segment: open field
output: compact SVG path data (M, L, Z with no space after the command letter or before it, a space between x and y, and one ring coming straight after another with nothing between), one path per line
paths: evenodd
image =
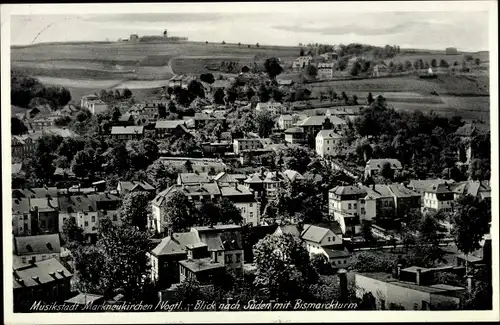
M479 52L473 53L450 55L446 55L445 53L437 53L405 54L399 55L395 57L390 59L384 60L387 65L392 61L394 64L403 63L408 60L413 63L416 60L422 59L425 63L426 62L430 63L434 58L438 63L442 59L446 60L451 66L456 60L460 65L465 58L465 55L471 55L474 59L479 58L483 62L489 62L489 52Z
M320 90L325 91L329 88L333 88L338 93L343 91L350 92L406 92L419 93L423 95L428 95L434 92L440 95L489 95L489 81L488 76L456 76L440 75L435 79L423 79L413 76L406 76L386 78L354 80L335 80L326 82L316 83L308 85L314 93Z

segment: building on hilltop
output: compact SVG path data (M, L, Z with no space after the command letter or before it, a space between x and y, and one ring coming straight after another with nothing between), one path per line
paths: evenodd
M18 266L23 266L40 261L46 260L52 258L59 258L61 253L61 245L59 233L54 234L30 236L14 237L14 254L13 265Z

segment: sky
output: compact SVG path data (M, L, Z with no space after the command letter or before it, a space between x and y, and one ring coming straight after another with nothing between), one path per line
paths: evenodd
M149 35L161 35L166 28L170 36L182 36L194 41L227 42L240 42L244 44L289 45L295 46L301 43L311 43L338 44L359 43L384 46L385 44L398 45L403 48L435 49L440 50L452 46L462 51L472 51L487 50L489 46L489 13L485 11L457 10L452 5L437 7L430 6L426 2L426 11L408 11L408 7L393 5L395 11L373 10L365 11L361 10L355 11L355 7L345 4L336 8L329 3L316 4L292 3L272 5L260 4L243 10L246 4L222 7L221 4L201 4L189 8L183 4L177 4L174 10L165 10L166 6L147 13L144 6L132 13L128 9L118 13L108 14L117 10L103 8L94 13L86 13L86 10L52 10L58 14L39 13L35 11L20 11L21 15L11 15L11 45L21 45L44 42L85 41L114 41L120 38L128 38L130 34ZM367 2L356 5L369 7ZM75 11L86 14L75 15Z

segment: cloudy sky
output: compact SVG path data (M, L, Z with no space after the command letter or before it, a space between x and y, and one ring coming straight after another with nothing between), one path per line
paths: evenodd
M21 15L11 15L11 44L18 45L42 42L67 41L99 41L127 38L132 33L143 35L159 35L167 28L170 35L190 37L189 40L217 42L238 42L253 44L295 45L312 42L335 44L356 42L377 45L393 44L403 47L437 49L453 46L465 51L485 50L489 48L489 15L487 11L456 10L456 6L432 7L429 2L421 4L428 11L408 11L409 7L392 5L395 11L370 10L354 12L355 6L348 7L345 3L342 7L328 3L305 5L305 3L269 4L261 4L244 9L245 5L240 3L238 7L221 7L221 4L207 4L189 8L181 4L176 4L175 10L150 10L156 13L146 13L143 5L135 14L127 13L108 14L117 11L104 8L95 13L75 15L74 12L87 12L84 10L63 10L54 14L40 14L36 11L21 11ZM357 8L368 7L367 3L357 3Z

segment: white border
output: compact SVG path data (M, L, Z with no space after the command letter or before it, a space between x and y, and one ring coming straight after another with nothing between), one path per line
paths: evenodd
M497 1L430 1L394 2L364 2L360 3L346 2L330 3L326 2L278 3L186 3L159 4L133 3L123 4L68 4L4 5L0 6L1 18L1 87L3 96L1 97L2 117L1 127L2 133L3 216L4 274L4 307L6 324L31 324L35 320L40 324L126 323L225 323L240 322L244 323L265 322L352 322L366 321L377 322L400 321L466 321L499 320L499 302L498 289L500 285L498 279L499 254L498 219L499 214L498 199L499 195L498 178L498 41ZM42 313L24 314L13 314L12 309L12 292L10 285L12 281L12 262L11 247L12 243L10 218L11 212L10 185L11 178L10 123L10 83L9 79L10 63L10 14L97 14L167 12L215 13L250 12L258 13L267 12L319 12L324 12L329 10L359 12L402 11L486 11L490 13L489 24L490 50L490 117L492 140L492 196L493 200L492 213L493 269L493 311L455 311L451 312L429 311L344 311L246 312L160 313L100 313L46 314Z

